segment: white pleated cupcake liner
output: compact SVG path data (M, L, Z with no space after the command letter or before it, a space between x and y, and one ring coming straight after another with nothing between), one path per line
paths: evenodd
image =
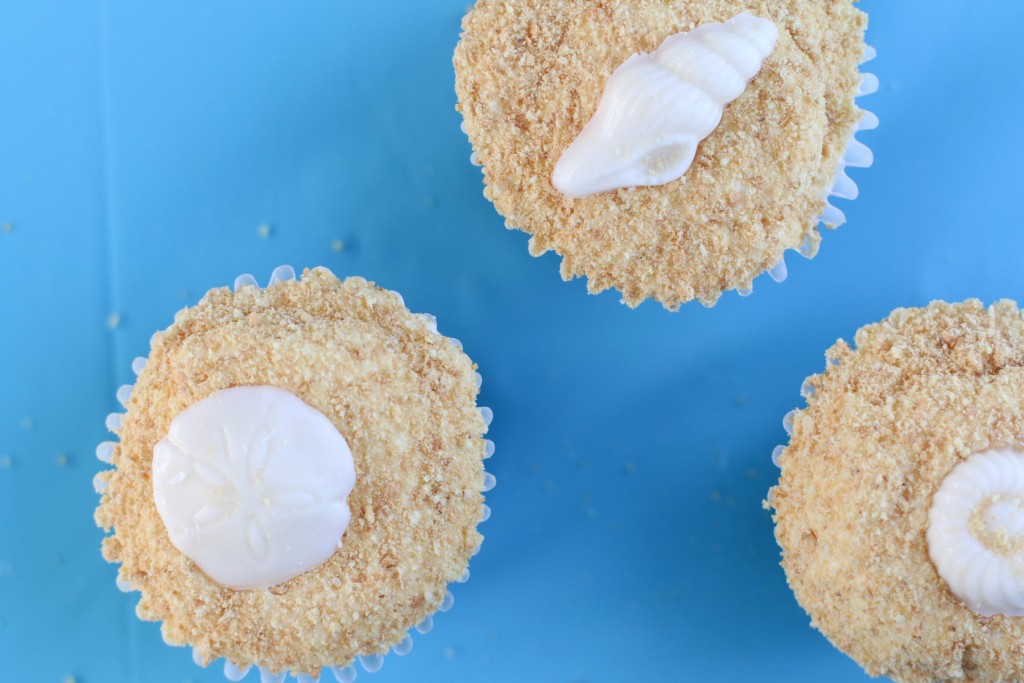
M801 385L800 390L800 394L806 401L816 396L816 390L812 381L821 375L816 374L805 379ZM791 437L792 435L795 417L801 408L794 408L785 414L782 421L782 425L787 436ZM771 456L772 463L777 467L781 468L780 459L787 446L783 444L774 447ZM829 366L836 365L838 361L831 360L827 362L826 371Z
M834 205L834 199L855 200L859 197L859 188L847 173L847 168L870 168L874 162L874 154L868 146L856 138L856 134L862 131L873 130L879 126L879 119L874 113L860 108L861 116L849 138L845 152L837 164L836 175L833 185L824 198L825 207L815 226L823 225L827 228L837 228L846 223L845 213ZM871 95L879 90L879 79L875 74L862 72L857 99ZM783 283L789 276L784 254L781 260L765 272L768 277L777 283ZM810 232L800 246L793 250L805 258L813 258L815 254ZM862 64L869 62L877 57L877 50L866 44ZM753 287L737 289L738 293L742 298L752 294Z
M373 673L381 669L386 655L392 653L397 656L404 656L411 651L413 645L412 632L424 635L432 631L434 615L450 611L456 598L447 590L438 611L409 630L405 639L386 652L358 656L355 662L343 667L335 666L325 666L318 678L303 674L294 675L294 680L300 683L325 683L329 680L325 676L328 672L340 683L350 683L356 679L358 671L356 667L357 662L365 673ZM242 681L254 670L258 670L260 683L283 683L291 675L287 672L274 673L260 666L241 667L225 659L223 669L225 678L230 681ZM297 279L293 267L285 265L274 269L266 287ZM113 464L114 441L105 441L96 448L96 456L102 463ZM438 332L435 317L429 314L418 314L433 332L446 339L461 350L462 344L457 338L445 337ZM112 413L106 417L106 428L115 434L120 430L123 413ZM237 291L244 286L259 286L257 280L250 274L242 274L235 279L233 290ZM116 392L117 401L123 406L127 406L134 385L123 385ZM95 474L93 481L95 493L102 493L107 487L107 481L100 475L113 469ZM495 475L484 471L483 492L490 492L496 485ZM137 377L146 366L147 358L139 357L132 360L131 369ZM120 592L131 592L134 588L119 574L114 581ZM479 407L485 426L489 427L493 419L493 411L487 407ZM495 453L495 443L485 438L485 460ZM481 524L491 517L491 509L484 503ZM470 579L469 568L455 583L464 583ZM204 666L198 653L193 647L193 659L198 666ZM483 377L477 372L475 376L478 390L482 385ZM392 291L404 304L401 294Z

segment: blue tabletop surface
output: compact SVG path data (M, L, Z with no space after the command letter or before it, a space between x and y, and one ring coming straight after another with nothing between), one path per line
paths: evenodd
M730 293L711 311L692 303L673 315L652 302L630 311L613 291L589 297L583 281L561 282L557 256L529 257L526 234L508 231L485 197L456 113L451 56L467 0L368 2L30 2L0 1L0 603L0 681L222 681L218 668L199 670L186 649L163 645L158 626L133 617L137 596L115 590L115 568L100 559L91 477L102 467L93 456L118 385L131 381L130 363L179 309L245 271L266 278L275 265L327 266L340 275L359 274L402 293L411 310L436 314L442 332L461 339L485 376L481 402L494 408L496 489L487 496L494 512L469 583L453 587L456 604L404 659L389 655L381 672L360 680L600 683L626 681L864 681L865 674L814 630L787 587L763 498L777 476L769 454L785 437L780 419L799 402L801 380L822 368L825 348L896 308L934 300L1024 298L1024 232L1019 218L1024 165L1024 2L865 1L882 89L863 103L881 116L882 128L859 136L876 152L876 167L851 174L863 190L859 201L842 203L850 223L826 236L817 259L789 258L790 279L780 286L760 277L749 300Z

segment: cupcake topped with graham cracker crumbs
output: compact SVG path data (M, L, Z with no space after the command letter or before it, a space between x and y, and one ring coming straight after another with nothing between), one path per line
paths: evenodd
M712 306L725 290L751 291L754 278L767 271L778 281L785 276L783 253L791 248L813 257L820 242L819 223L834 227L845 219L828 201L830 196L856 198L857 192L844 167L871 165L871 151L852 137L858 129L874 127L878 120L857 107L855 97L874 91L878 80L857 70L874 52L863 43L867 17L849 0L622 0L599 4L584 0L479 0L466 16L454 59L458 104L476 163L482 165L487 196L510 227L530 233L530 254L559 253L563 279L585 276L592 294L614 287L630 307L652 297L672 311L692 299Z
M827 352L828 368L805 383L806 408L794 412L784 421L792 438L776 454L782 477L769 494L788 582L815 627L872 675L883 675L901 683L1024 681L1024 316L1011 300L987 307L974 300L958 304L934 303L924 308L895 310L886 320L857 331L854 347L840 340Z
M171 327L153 336L149 358L136 360L137 383L118 392L127 411L107 420L120 442L100 445L98 456L115 467L95 478L101 497L95 521L112 534L103 540L103 556L119 565L118 586L142 593L136 610L141 619L159 622L167 644L192 646L198 664L225 657L225 675L236 681L255 665L265 681L282 681L288 674L313 678L330 668L341 681L354 678L353 659L374 671L387 651L408 652L410 628L428 629L431 614L452 604L447 584L468 578L468 563L483 541L476 526L490 514L481 494L494 483L482 466L494 446L483 438L491 412L476 405L480 377L458 341L439 335L432 316L411 314L399 296L353 276L341 282L323 267L306 271L298 281L290 268L280 268L264 289L249 276L239 278L234 289L211 289L197 306L180 311Z

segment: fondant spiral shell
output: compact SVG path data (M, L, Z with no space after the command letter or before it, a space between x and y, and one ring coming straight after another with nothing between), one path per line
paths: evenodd
M930 511L927 538L929 553L937 571L955 595L977 614L984 616L999 614L1010 616L1024 616L1024 453L1003 449L975 454L955 467L946 477L934 497Z
M557 190L575 198L626 187L661 185L680 178L692 163L699 143L719 125L726 105L740 96L775 46L779 29L770 21L742 13L724 23L705 24L691 31L670 36L651 54L633 55L610 76L595 115L557 161L551 181Z

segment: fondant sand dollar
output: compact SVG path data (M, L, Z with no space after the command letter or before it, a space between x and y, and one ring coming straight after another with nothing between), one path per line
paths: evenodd
M217 583L235 589L269 588L319 566L337 550L351 517L347 499L356 479L349 445L327 417L286 390L270 386L241 386L220 390L174 416L166 436L154 446L152 472L154 501L173 544Z

